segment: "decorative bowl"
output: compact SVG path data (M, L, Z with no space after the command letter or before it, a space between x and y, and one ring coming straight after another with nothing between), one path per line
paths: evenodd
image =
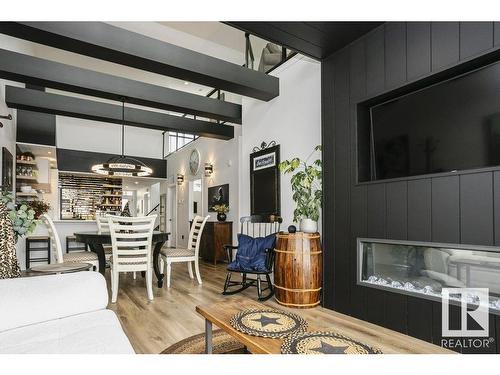
M22 193L30 193L32 191L32 187L28 185L24 186L21 186L20 189Z

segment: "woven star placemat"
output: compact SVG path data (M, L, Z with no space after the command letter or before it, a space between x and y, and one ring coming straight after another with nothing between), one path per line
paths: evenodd
M288 312L272 309L246 309L233 316L230 320L232 327L243 333L255 336L271 338L283 338L293 333L305 331L307 327L307 322L301 317L295 314Z
M314 332L301 332L293 334L284 339L281 348L281 354L382 354L381 350L364 344L335 332L327 331L316 331Z

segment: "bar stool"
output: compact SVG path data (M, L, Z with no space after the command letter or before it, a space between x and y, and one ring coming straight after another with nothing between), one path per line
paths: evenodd
M30 269L30 262L47 262L49 265L51 262L51 251L50 236L27 236L26 239L26 269ZM39 251L47 252L47 257L43 258L38 257L34 258L31 258L31 253L34 252L41 252ZM39 244L43 244L46 246L41 246L31 247L35 243Z
M76 237L72 235L68 235L67 237L66 235L66 253L68 253L71 251L86 251L87 249L87 245L76 241ZM78 246L70 246L71 243L78 244Z

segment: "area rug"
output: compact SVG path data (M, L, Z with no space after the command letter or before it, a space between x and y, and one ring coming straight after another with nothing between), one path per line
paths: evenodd
M346 336L330 331L325 332L322 331L308 332L296 333L284 339L281 348L281 354L383 354L380 349L371 347Z
M247 353L245 349L244 345L222 330L214 330L212 335L213 347L213 354L243 354ZM175 344L164 350L161 354L205 354L205 334L201 333L187 338Z
M239 331L249 335L270 338L282 338L296 332L301 332L305 331L307 327L307 323L303 318L296 314L284 311L273 309L246 309L233 316L230 320L232 327Z

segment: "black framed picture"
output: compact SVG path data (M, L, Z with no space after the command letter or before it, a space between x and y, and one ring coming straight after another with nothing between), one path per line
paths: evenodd
M280 173L278 167L280 160L280 146L276 145L250 154L250 185L251 215L269 215L271 214L280 215Z
M2 173L1 182L2 188L13 192L13 177L14 173L13 156L7 148L3 146L2 151Z
M214 186L208 188L208 212L215 212L213 206L217 205L224 204L229 207L229 184L222 185Z

